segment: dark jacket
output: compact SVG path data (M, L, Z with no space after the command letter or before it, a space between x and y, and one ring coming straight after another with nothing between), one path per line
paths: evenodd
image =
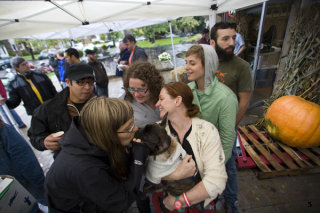
M17 132L13 126L10 126L4 123L0 120L0 175L7 175L14 176L37 200L44 205L47 205L45 200L44 183L44 175L42 169L39 164L37 159L34 154L31 148L22 136Z
M147 148L142 144L133 144L131 154L132 158L129 162L130 168L130 173L128 177L125 181L121 181L115 178L109 166L110 164L106 152L97 147L90 144L83 131L75 125L73 121L70 128L61 141L62 150L51 167L46 176L45 186L47 194L48 204L50 213L60 213L64 212L73 213L91 213L114 212L124 212L132 203L136 199L136 195L142 174L144 169L144 165L139 165L133 163L139 161L144 164L149 152Z
M132 58L131 63L133 63L137 61L147 61L148 59L148 57L144 49L140 47L136 46L134 50L134 52Z
M20 105L21 99L24 103L24 106L26 110L28 115L32 115L34 110L38 107L41 103L32 89L29 83L25 80L23 76L17 74L13 80L9 84L8 90L9 94L9 98L6 102L7 106L11 109L15 108ZM26 75L27 78L30 79L39 92L43 100L44 101L48 100L54 97L57 93L55 88L53 85L51 80L44 74L31 71L31 72Z
M129 58L131 53L128 49L123 50L121 53L120 51L120 56L118 60L118 63L119 65L121 61L125 61L127 62L126 64L128 65ZM116 71L116 76L123 76L123 71L119 70L117 66Z
M49 135L56 132L61 131L65 132L69 129L72 119L67 108L67 102L69 95L69 88L66 88L60 92L52 99L46 102L36 109L32 117L30 129L28 130L28 134L30 141L34 148L40 151L46 150L46 147L44 145L44 139Z
M89 62L88 64L93 68L94 72L95 79L97 87L104 88L108 87L108 82L109 82L107 74L105 69L102 63L97 61L93 62Z
M57 77L60 82L59 69L59 63L58 59L52 56L49 58L49 65L52 66L53 69L55 74L56 74Z

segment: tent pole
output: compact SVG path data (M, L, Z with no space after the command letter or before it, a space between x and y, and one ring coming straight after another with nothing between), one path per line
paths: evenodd
M210 31L215 24L216 22L216 11L212 11L214 12L210 15L209 16L209 29Z
M260 21L258 34L257 39L256 46L254 54L254 63L252 71L252 74L253 84L255 84L256 77L256 73L258 69L258 65L259 57L260 52L261 38L263 27L265 15L266 9L266 2L263 2L262 6L261 15Z
M176 67L176 61L175 52L173 39L172 28L171 20L169 20L168 23L169 23L170 33L172 47L173 61L174 68L175 72L175 76L177 82L178 80L178 79Z

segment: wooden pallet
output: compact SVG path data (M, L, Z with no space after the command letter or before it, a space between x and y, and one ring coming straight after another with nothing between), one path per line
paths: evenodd
M238 131L240 139L240 145L242 149L242 156L238 156L238 163L241 161L246 162L250 162L247 160L252 160L256 166L262 171L258 173L258 178L262 179L269 178L276 176L289 175L298 175L306 172L316 167L320 166L320 147L310 148L293 148L279 142L275 142L268 136L266 132L258 130L254 125L250 125L245 127L246 126L239 127Z

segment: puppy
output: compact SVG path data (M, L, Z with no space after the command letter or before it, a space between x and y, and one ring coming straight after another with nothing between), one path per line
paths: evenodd
M147 180L144 186L144 197L148 193L152 193L164 191L164 192L169 193L174 196L177 196L187 191L193 187L196 183L195 178L187 178L182 180L172 181L164 181L164 187L160 188L154 185L161 184L161 179L169 175L174 172L183 158L185 157L186 153L176 138L168 135L163 127L157 124L148 124L136 134L136 138L140 138L150 149L151 151L148 161L145 175Z

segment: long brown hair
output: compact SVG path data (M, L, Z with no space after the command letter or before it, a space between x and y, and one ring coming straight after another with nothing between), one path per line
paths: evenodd
M152 64L148 62L134 62L129 68L126 72L124 79L124 88L126 92L126 94L125 99L131 102L135 99L134 98L130 92L128 91L129 83L130 78L136 78L141 80L146 83L150 92L152 101L156 103L162 87L164 83L164 80L159 70Z
M180 96L182 97L182 101L185 106L187 109L187 116L191 118L196 116L199 112L199 108L198 105L192 103L193 101L193 94L191 90L188 85L182 82L172 82L167 84L162 88L165 88L170 96L174 98L178 96Z
M110 167L117 178L122 179L127 176L127 156L124 148L121 144L117 134L117 130L130 119L133 117L133 112L132 108L129 103L121 99L109 98L103 96L91 99L83 108L80 113L80 117L79 119L80 125L83 129L85 131L86 135L91 143L103 150L107 153L110 163Z

